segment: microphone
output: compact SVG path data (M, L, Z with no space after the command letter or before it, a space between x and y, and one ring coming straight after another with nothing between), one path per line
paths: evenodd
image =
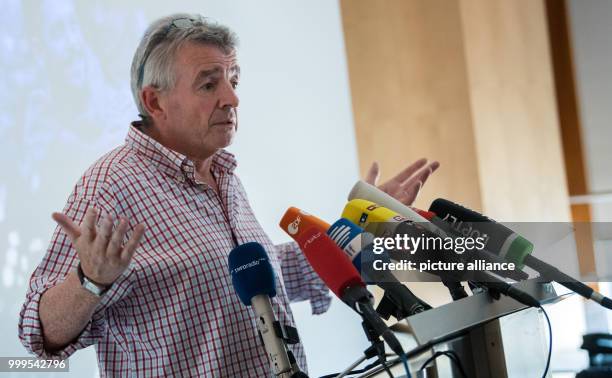
M419 223L419 225L441 237L446 237L448 236L444 230L428 221L426 212L408 207L399 201L375 186L360 180L352 188L348 196L349 201L356 199L364 199L380 205L401 215L410 221ZM518 269L501 271L496 271L497 274L516 280L527 279L528 275L521 271L522 266L517 265ZM476 252L484 259L495 262L502 262L489 252L485 250ZM388 222L394 220L386 220ZM354 222L359 225L359 222Z
M312 266L319 276L341 300L357 311L364 319L387 343L392 350L399 356L404 354L401 344L375 311L372 305L372 296L367 290L356 269L345 257L343 253L326 234L318 230L312 228L307 230L302 243L298 241Z
M361 200L352 200L347 205L343 213L343 217L352 218L356 218L363 224L369 224L366 222L384 222L390 219L397 221L403 219L397 213L369 201ZM471 275L482 285L499 292L505 294L526 305L539 307L539 302L530 295L516 288L486 272L471 271ZM450 269L444 272L434 271L428 271L431 273L439 276L444 284L449 290L454 301L468 296L460 282L465 278ZM421 227L422 223L417 223L404 220L397 225L393 233L394 235L403 234L408 234L415 238L424 237L424 238L437 237L441 237L440 234L446 235L446 232L433 233ZM458 254L445 254L446 260L453 259L457 262L460 261Z
M251 306L254 310L258 329L272 367L273 373L277 376L289 377L296 376L304 376L303 373L299 373L299 369L290 351L288 353L285 341L282 337L282 327L275 317L271 304L270 298L276 296L275 276L267 254L262 246L255 242L249 242L234 248L230 253L228 259L228 266L234 288L242 303L247 306Z
M361 199L354 199L347 203L342 214L343 217L356 222L379 237L386 237L394 234L397 222L411 222L408 218L401 215L389 209L369 201ZM434 212L428 212L417 209L410 209L423 216L423 221L418 223L419 226L427 226L431 224L433 227L426 228L430 231L443 238L449 237L453 238L462 235L453 229L445 222L436 217ZM529 275L517 268L513 270L494 270L493 272L499 275L513 279L517 281L527 279ZM501 264L507 261L485 249L471 251L476 257L491 262ZM468 296L458 283L443 282L453 293L452 295L455 300ZM447 283L453 285L452 289Z
M435 233L440 234L441 231L439 230L425 218L417 212L386 193L375 186L359 180L352 188L348 196L348 200L361 199L373 202L373 203L378 204L401 215L410 221L419 223L428 230Z
M405 355L401 345L395 336L378 315L372 305L372 296L367 290L358 272L344 254L325 232L316 227L312 227L305 229L301 227L300 232L289 232L290 223L286 220L295 219L296 212L303 214L299 209L290 208L281 220L281 227L297 242L313 269L335 295L361 315L365 322L369 324L377 334L381 336L398 356Z
M362 228L356 225L345 218L341 218L333 224L330 227L327 231L328 236L337 244L339 248L343 250L356 269L360 272L362 267L361 260L362 255L361 251L373 242L373 236L370 232L365 232Z
M379 205L373 202L362 199L352 199L346 204L342 214L343 218L356 222L375 234L380 237L388 237L394 234L398 222L405 222L410 220L397 213ZM469 297L460 281L453 281L446 278L441 278L442 283L446 286L453 300L457 300Z
M541 307L539 301L529 294L515 287L485 271L474 270L468 273L474 278L470 280L497 292L508 296L529 307ZM432 233L419 227L415 223L409 222L403 222L398 225L397 234L409 235L412 237L425 237L423 238L440 237ZM459 282L465 279L464 275L452 269L442 271L436 270L429 270L428 272L439 276L443 281L454 282ZM462 256L455 253L449 253L442 252L444 257L443 261L453 263L462 261ZM417 251L413 256L417 256L421 255Z
M330 227L328 223L319 218L301 210L295 207L289 207L279 223L280 227L294 239L300 238L303 232L307 229L313 227L324 232L326 232Z
M352 199L345 206L342 213L342 218L346 219L363 228L368 232L380 237L384 237L393 235L397 223L411 220L387 208L381 206L371 201L363 199ZM424 218L423 222L428 221Z
M445 221L439 217L432 211L424 211L415 209L433 224L441 229L449 235L453 237L455 236L484 237L486 241L487 235L481 235L481 233L470 229L471 232L463 232L460 230L453 227L450 223ZM492 270L495 274L518 281L529 279L529 275L522 270L523 264L519 264L515 263L515 270ZM509 262L515 262L513 261L509 261L492 252L489 248L484 248L481 250L475 251L480 257L492 262L498 263ZM487 247L486 243L485 241L485 247Z
M338 246L342 249L352 262L356 269L360 271L366 282L373 282L384 290L384 295L376 310L384 319L388 319L392 315L398 320L432 308L431 306L419 299L404 285L397 280L394 275L385 270L381 271L370 270L362 272L362 266L371 267L373 263L372 259L375 255L371 252L373 235L367 232L347 219L341 218L330 227L327 233ZM376 258L380 258L385 262L390 262L388 255L384 252ZM362 258L367 261L362 262Z
M468 228L487 235L489 249L509 261L513 262L518 266L526 265L535 270L545 279L555 281L584 297L593 300L608 309L612 309L612 299L604 296L578 280L562 272L555 267L531 255L533 248L533 244L507 227L477 212L444 199L436 199L430 207L431 211L435 212L438 216L447 221L455 228Z
M524 264L525 257L531 254L533 250L533 244L527 240L506 227L490 219L483 215L442 198L437 198L430 206L430 210L459 233L470 234L477 234L485 237L487 249L504 259L509 261L522 268Z

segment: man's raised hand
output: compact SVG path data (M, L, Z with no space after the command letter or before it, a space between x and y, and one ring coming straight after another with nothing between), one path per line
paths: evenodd
M421 188L429 177L440 165L436 160L427 165L427 159L423 158L416 161L401 171L394 177L378 187L380 189L401 202L408 206L412 205L416 198ZM379 177L379 167L377 162L374 162L370 168L366 176L365 181L372 185L376 185Z
M70 238L81 262L81 267L85 276L95 283L107 286L113 283L123 272L127 267L144 234L145 228L143 224L136 225L128 242L123 245L123 240L128 229L129 224L126 218L121 217L117 226L113 232L113 218L109 213L101 219L100 225L96 225L98 210L90 206L87 210L82 224L78 226L67 216L62 213L53 213L52 217Z

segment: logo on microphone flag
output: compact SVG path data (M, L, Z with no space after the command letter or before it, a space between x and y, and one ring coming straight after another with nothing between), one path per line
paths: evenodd
M289 233L289 234L294 235L299 231L299 225L301 221L301 217L298 215L296 219L292 222L289 224L287 229Z

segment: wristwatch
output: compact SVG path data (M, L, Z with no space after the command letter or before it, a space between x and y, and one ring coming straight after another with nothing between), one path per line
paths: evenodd
M112 285L108 285L108 286L97 284L92 281L84 275L80 261L77 268L77 274L81 284L83 288L87 290L96 296L100 297L109 290Z

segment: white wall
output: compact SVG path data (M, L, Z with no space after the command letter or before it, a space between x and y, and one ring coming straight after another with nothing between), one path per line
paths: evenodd
M587 166L589 188L593 193L603 192L612 193L612 134L612 38L612 2L605 0L570 0L569 5L569 15L573 45L575 69L579 99L580 119L583 132L583 140ZM597 203L593 208L595 221L606 222L612 222L612 201L605 203Z
M259 219L274 240L280 243L289 239L276 226L285 209L291 205L301 207L331 222L338 218L347 192L358 175L343 38L338 4L334 1L184 1L174 2L130 1L23 1L4 1L0 19L0 132L2 168L0 172L0 333L7 336L0 346L0 356L24 356L25 352L17 338L17 319L29 276L41 258L54 227L50 212L61 209L75 181L97 157L122 142L129 123L137 115L129 90L129 68L133 52L146 25L156 17L177 12L199 12L233 28L241 39L239 58L243 73L240 88L240 128L236 143L230 150L238 155L240 174ZM293 307L307 353L311 377L340 370L359 357L366 344L355 315L336 300L327 314L313 318L308 304L300 303ZM64 376L84 377L96 375L94 351L90 348L76 354L71 360L71 373Z

